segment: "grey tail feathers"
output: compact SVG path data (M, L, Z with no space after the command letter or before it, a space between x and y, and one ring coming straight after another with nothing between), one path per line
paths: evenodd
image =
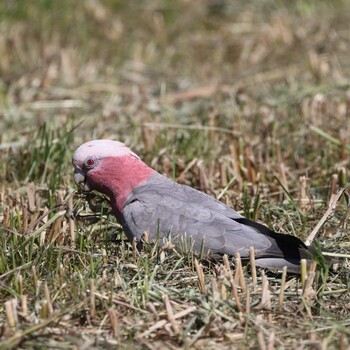
M287 234L278 233L273 231L267 227L263 225L253 221L246 218L239 218L234 220L240 223L254 228L258 231L274 240L278 248L282 254L284 259L289 260L293 260L310 259L315 250L313 247L309 247L304 244L300 239L294 236ZM271 257L277 256L272 252L271 253Z

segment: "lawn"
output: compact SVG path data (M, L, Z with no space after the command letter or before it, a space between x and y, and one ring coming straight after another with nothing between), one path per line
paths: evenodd
M40 0L31 2L4 0L0 2L0 207L0 348L31 348L206 349L348 349L350 345L350 244L349 221L350 97L350 1L285 0L233 1L225 0L133 1L111 0L62 1ZM86 196L78 192L73 180L72 153L81 143L96 138L109 138L124 142L160 173L218 198L247 217L265 224L276 231L294 235L305 241L315 233L314 243L332 259L329 270L319 257L319 266L302 277L257 270L233 257L226 257L221 261L208 261L191 254L184 255L171 248L148 244L141 253L127 242L104 197L97 194Z

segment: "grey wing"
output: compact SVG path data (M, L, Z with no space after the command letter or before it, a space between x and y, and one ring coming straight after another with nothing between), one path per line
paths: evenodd
M192 241L194 250L199 251L203 245L205 252L209 251L214 254L233 254L240 251L242 257L248 257L250 247L254 246L257 256L262 255L270 248L272 244L270 239L253 228L235 221L234 219L243 217L224 204L205 194L188 187L177 184L156 173L156 179L152 178L146 183L135 189L128 197L122 212L122 224L130 240L134 237L139 241L144 232L148 231L152 240L157 237L162 238L169 236L176 240L184 238Z
M156 193L161 196L171 194L171 197L180 201L184 201L188 203L194 203L211 210L224 215L230 218L243 218L243 216L238 213L234 210L218 200L213 197L208 195L205 193L185 185L181 185L169 179L158 173L156 173L143 185L137 188L134 194L141 194L145 192L151 193Z

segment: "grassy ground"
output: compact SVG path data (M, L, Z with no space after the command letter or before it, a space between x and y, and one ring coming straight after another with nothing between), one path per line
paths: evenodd
M173 348L348 349L350 344L350 305L348 192L337 192L347 186L350 145L350 35L349 31L350 5L349 1L203 1L58 1L41 0L36 2L4 1L0 3L0 220L0 348L103 348L107 347L160 349ZM84 141L98 137L124 141L161 173L217 196L247 216L265 223L275 230L295 235L305 240L319 223L317 239L322 248L338 256L331 272L322 269L306 281L258 271L257 282L250 267L235 268L231 259L220 263L202 261L197 264L194 256L182 256L173 251L150 246L140 255L127 243L115 219L103 210L106 204L97 197L90 200L97 214L91 212L85 198L75 192L70 161L74 149Z

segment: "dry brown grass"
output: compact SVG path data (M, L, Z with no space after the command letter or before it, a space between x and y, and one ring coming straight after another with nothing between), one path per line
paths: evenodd
M66 0L58 2L40 1L24 7L20 2L6 1L0 4L0 126L2 130L0 148L0 299L1 347L44 348L88 347L220 349L243 348L348 349L350 332L348 190L336 193L347 186L350 144L349 5L348 1L255 1L168 1L120 2L92 0L73 3ZM331 273L325 268L310 271L302 279L251 271L250 267L235 268L231 257L215 264L151 245L140 254L128 243L116 241L124 235L100 197L88 199L96 214L89 211L86 199L74 193L70 158L76 146L86 140L97 137L112 138L126 142L152 166L168 176L217 196L249 217L264 222L277 231L293 234L305 240L314 228L321 247L338 257Z

